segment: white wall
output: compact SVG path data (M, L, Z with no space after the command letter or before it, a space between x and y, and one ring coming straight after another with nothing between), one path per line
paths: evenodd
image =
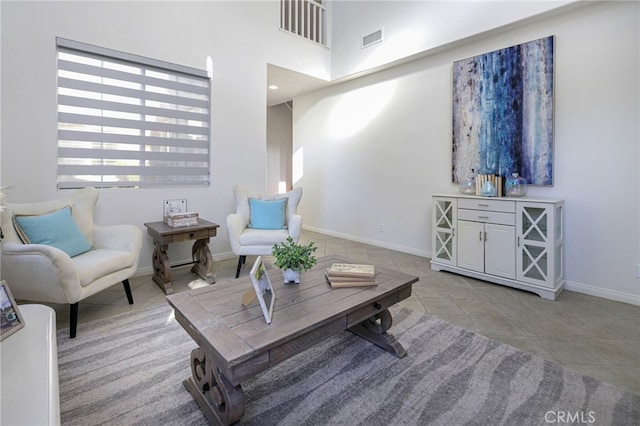
M294 99L294 150L304 149L304 175L300 183L305 189L305 202L301 209L306 228L426 256L431 256L431 197L432 193L457 192L457 187L451 183L451 71L453 61L551 35L556 35L555 90L555 140L554 187L531 187L528 195L565 198L565 273L568 289L640 305L639 279L635 276L640 253L639 101L640 4L636 2L605 2L590 5L487 37L480 37L417 60ZM384 223L384 232L379 232L379 223Z
M578 7L580 2L576 0L518 1L461 0L451 1L426 0L418 1L379 0L375 1L340 1L332 1L331 19L333 36L331 44L332 54L331 76L334 80L349 76L430 50L439 48L466 38L498 29L511 24L563 8ZM362 37L380 29L383 30L384 42L375 44L363 49L361 45Z
M151 273L152 243L142 223L162 219L162 200L176 198L187 198L189 210L196 211L203 217L223 225L209 246L215 255L227 255L230 251L225 227L226 215L234 209L231 186L239 184L258 190L265 190L266 144L266 92L267 62L322 78L329 75L329 50L279 31L279 1L151 2L1 2L1 123L1 182L12 187L8 202L31 202L61 197L65 193L56 191L56 36L207 70L207 59L211 58L213 65L211 104L211 187L205 188L130 190L102 190L95 220L100 224L130 223L139 226L146 235L141 261L141 273ZM170 246L169 256L172 261L181 262L191 258L189 243Z

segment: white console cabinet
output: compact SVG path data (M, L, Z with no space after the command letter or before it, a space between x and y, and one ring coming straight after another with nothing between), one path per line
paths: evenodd
M564 287L563 263L563 200L553 199L513 198L493 198L459 195L434 195L432 215L432 269L438 271L444 270L533 292L547 299L554 300Z

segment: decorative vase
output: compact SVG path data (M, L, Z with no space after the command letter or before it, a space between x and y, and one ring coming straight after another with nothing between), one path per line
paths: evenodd
M527 186L526 180L524 178L520 177L518 173L512 173L512 176L507 179L505 186L505 194L508 196L512 196L517 197L524 196L526 192Z
M468 179L463 181L459 183L459 189L460 193L470 195L468 194L474 195L476 192L476 186L475 179L476 178L472 177Z
M292 282L296 282L294 283L299 284L300 280L300 271L296 271L289 268L284 270L283 271L284 283L286 284Z
M465 179L460 181L459 185L459 189L460 193L468 195L476 195L477 188L476 187L476 182L475 171L472 167L469 177Z
M483 185L481 189L481 196L490 197L496 197L497 195L497 190L495 186L492 182L488 181L483 184Z

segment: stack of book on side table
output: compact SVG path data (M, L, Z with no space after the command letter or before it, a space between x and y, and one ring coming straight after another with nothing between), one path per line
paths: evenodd
M371 286L376 285L374 265L363 264L334 263L327 270L325 274L328 281L332 288L341 287L352 287Z

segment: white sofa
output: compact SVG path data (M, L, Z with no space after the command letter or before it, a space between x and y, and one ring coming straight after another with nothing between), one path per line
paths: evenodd
M55 311L48 306L33 304L18 306L24 321L24 327L0 342L0 424L13 426L28 425L42 426L60 424L60 415L58 369Z

